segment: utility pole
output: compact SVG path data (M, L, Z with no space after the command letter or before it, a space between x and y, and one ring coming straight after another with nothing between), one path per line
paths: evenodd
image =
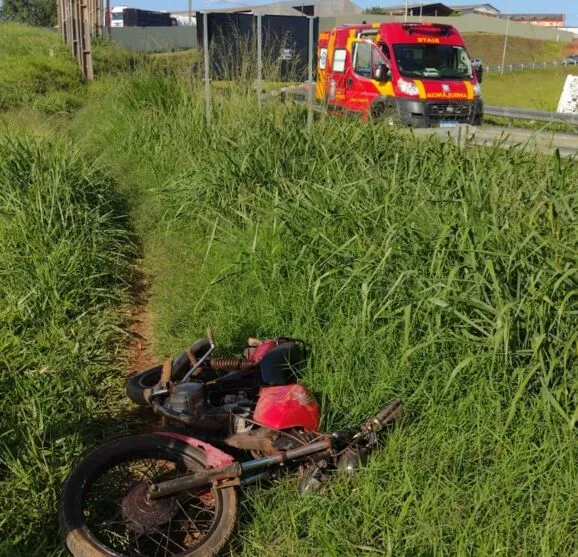
M405 6L404 17L404 21L407 22L408 12L408 0L405 0Z
M189 0L188 3L189 24L189 26L192 25L192 0Z

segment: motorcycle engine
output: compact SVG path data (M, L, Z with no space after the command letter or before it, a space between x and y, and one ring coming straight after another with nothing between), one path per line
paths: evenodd
M253 427L243 419L251 413L252 402L245 391L209 397L208 398L203 383L197 382L186 383L174 385L169 396L163 406L173 411L183 413L196 419L196 423L200 429L208 429L213 431L220 429L229 433L245 431Z
M205 410L205 403L204 388L202 383L191 382L191 383L178 384L173 387L170 395L165 404L167 408L173 411L184 413L196 417L201 416Z

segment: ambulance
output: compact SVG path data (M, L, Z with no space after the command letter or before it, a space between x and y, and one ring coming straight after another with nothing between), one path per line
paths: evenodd
M331 112L383 119L416 127L452 127L462 123L481 125L483 118L483 104L480 85L463 40L456 28L450 25L425 22L421 23L385 23L344 25L319 34L317 54L316 99L326 105Z

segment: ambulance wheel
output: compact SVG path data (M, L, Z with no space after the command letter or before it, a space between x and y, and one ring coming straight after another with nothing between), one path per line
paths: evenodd
M373 105L371 109L371 113L372 119L380 122L384 122L390 125L394 125L398 123L399 119L396 108L391 104L384 102L378 102Z

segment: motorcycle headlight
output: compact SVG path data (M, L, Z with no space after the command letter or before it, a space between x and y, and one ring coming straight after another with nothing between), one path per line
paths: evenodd
M475 98L477 98L481 96L481 86L478 84L474 84L473 87L473 93Z
M409 96L419 96L419 89L414 81L408 81L401 78L397 81L397 86L400 92Z

